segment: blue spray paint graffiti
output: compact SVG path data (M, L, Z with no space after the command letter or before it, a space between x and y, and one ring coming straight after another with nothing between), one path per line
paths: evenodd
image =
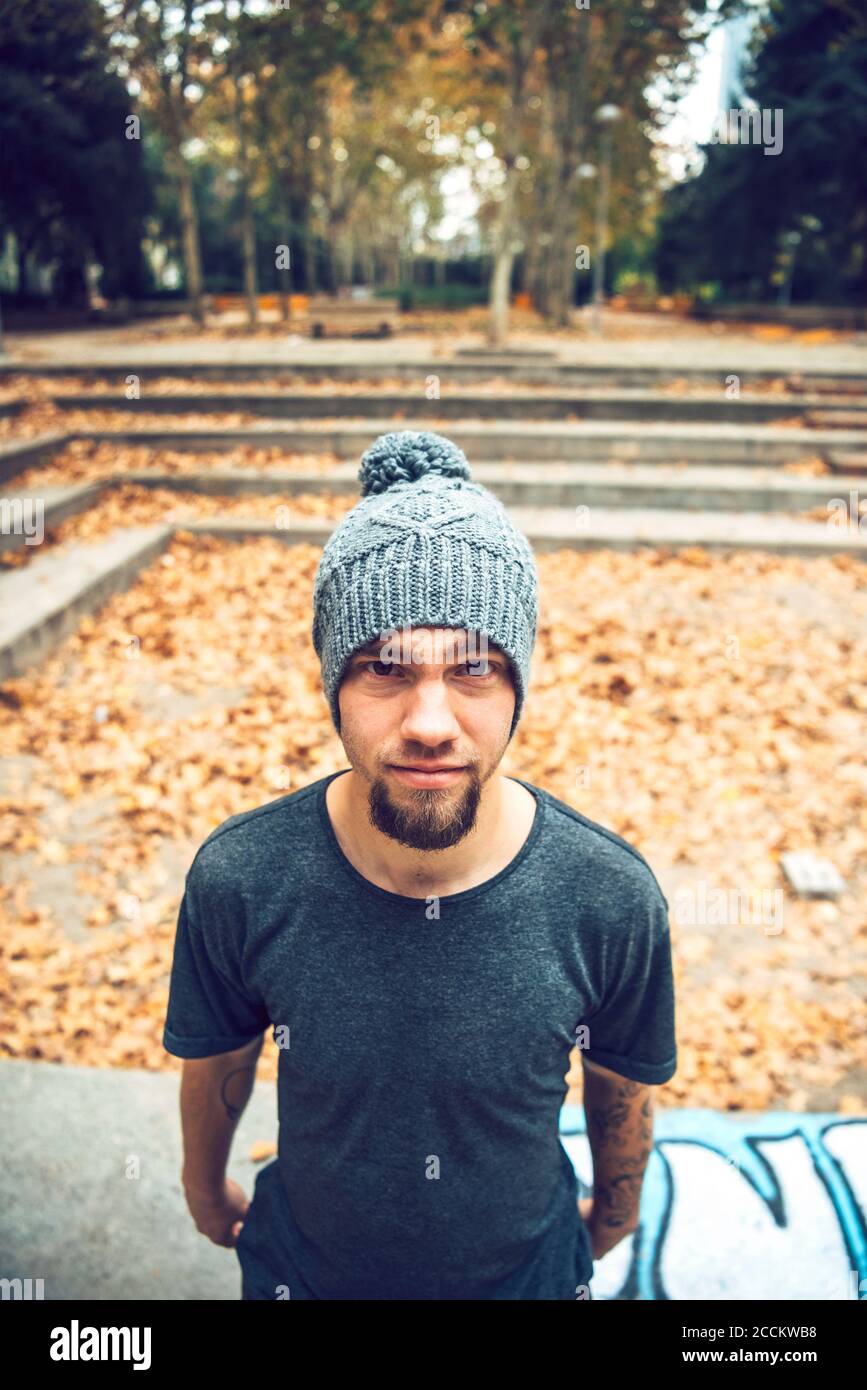
M735 1115L700 1109L660 1109L655 1112L655 1147L645 1175L639 1229L595 1264L591 1290L594 1299L682 1300L789 1299L842 1300L867 1299L867 1120L830 1114L767 1113ZM591 1189L592 1162L581 1106L563 1105L560 1120L560 1137L576 1171L583 1196Z

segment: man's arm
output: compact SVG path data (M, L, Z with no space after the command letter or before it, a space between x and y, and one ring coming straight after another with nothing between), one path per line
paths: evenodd
M651 1086L630 1080L581 1056L584 1084L583 1100L593 1164L593 1198L580 1205L591 1239L594 1260L600 1258L638 1226L641 1191L645 1169L651 1153L653 1140Z
M181 1179L187 1203L198 1230L219 1245L233 1246L249 1203L239 1185L225 1176L233 1135L254 1087L256 1069L264 1038L264 1033L240 1049L205 1058L184 1060L180 1096L184 1157Z

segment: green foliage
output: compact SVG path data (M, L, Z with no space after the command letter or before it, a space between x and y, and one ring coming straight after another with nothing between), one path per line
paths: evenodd
M149 189L143 173L140 141L125 138L131 103L124 84L110 69L110 53L103 12L97 0L58 4L51 0L0 0L0 226L15 233L20 247L48 263L58 263L55 286L60 298L81 294L83 262L89 258L103 264L103 288L110 294L139 292L144 280L140 252L141 221L148 207Z
M416 285L399 290L400 306L404 312L414 308L443 309L454 310L487 303L488 293L486 282L475 285L459 283L440 285ZM385 291L382 293L392 293L395 291Z
M812 0L773 0L761 29L747 90L760 108L783 111L783 145L778 155L766 155L760 143L704 146L706 164L698 176L672 189L666 197L658 231L657 272L665 289L693 289L699 281L720 282L725 298L762 300L775 297L787 263L785 236L799 235L791 292L795 299L849 300L867 293L867 84L867 16L859 7Z

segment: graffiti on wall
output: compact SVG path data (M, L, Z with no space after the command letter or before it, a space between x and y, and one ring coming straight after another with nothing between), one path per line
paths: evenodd
M767 1113L736 1116L705 1109L662 1110L655 1111L654 1147L645 1177L639 1228L595 1264L591 1291L594 1299L867 1300L867 1120L830 1114ZM563 1105L559 1137L576 1170L582 1197L591 1191L592 1162L581 1106Z

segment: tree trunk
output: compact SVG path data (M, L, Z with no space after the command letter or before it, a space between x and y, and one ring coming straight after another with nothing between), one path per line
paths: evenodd
M294 275L293 268L281 269L275 267L276 271L281 320L284 324L290 320L289 296ZM279 236L279 244L289 246L291 259L291 236L290 232L291 220L289 212L289 202L282 178L278 178L277 188L282 230Z
M592 39L592 25L587 34L573 30L557 61L549 67L548 87L551 95L552 131L556 152L551 254L552 290L548 307L554 322L563 327L569 326L574 297L575 247L585 239L579 235L576 194L579 153L583 146L588 102L587 74L592 68L589 56Z
M319 289L319 280L314 240L310 229L309 222L305 220L302 233L302 241L304 249L304 282L305 292L312 295Z
M242 211L242 250L244 290L249 327L256 328L258 320L256 244L254 212L250 192L250 177L246 135L244 127L244 116L236 82L235 87L236 110L235 114L240 170L240 191Z
M198 222L193 193L191 171L179 148L174 150L174 161L178 186L183 254L186 276L187 296L191 306L191 313L194 320L200 326L204 324L205 319L202 295L202 278Z
M354 249L352 236L348 227L344 226L338 238L338 244L340 248L341 282L347 287L351 287L354 280Z
M244 201L242 231L242 240L244 287L249 327L255 328L258 322L256 243L255 227L252 206L246 186L242 196Z
M499 215L494 265L491 285L489 307L488 341L492 347L499 347L504 343L508 334L510 285L515 253L517 185L519 174L513 162L507 166L506 187Z
M551 250L554 276L554 290L551 307L555 323L563 328L569 325L574 294L576 232L572 226L573 214L570 180L563 178L558 202L556 222Z
M494 267L491 282L489 304L488 341L494 347L502 346L507 336L509 315L509 296L518 225L517 197L519 174L516 163L520 151L521 121L528 73L540 35L544 30L551 8L551 0L541 0L531 11L528 26L521 31L517 39L510 40L509 67L509 98L506 106L502 157L506 172L505 189L499 212L495 242Z

